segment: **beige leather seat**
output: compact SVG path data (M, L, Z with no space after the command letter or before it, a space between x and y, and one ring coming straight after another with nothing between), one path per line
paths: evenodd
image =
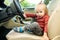
M53 14L52 13L55 9L56 7L57 9L57 5L60 5L60 0L51 0L48 5L47 8L48 6L49 15Z
M60 40L60 35L56 36L51 40Z
M58 5L54 11L53 11L48 23L48 35L50 39L59 40L60 40L60 37L56 37L60 35L60 5Z

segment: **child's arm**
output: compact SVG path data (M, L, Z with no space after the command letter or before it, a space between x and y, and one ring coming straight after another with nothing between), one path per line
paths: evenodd
M47 26L49 17L50 16L46 16L45 19L45 24L44 33L43 37L44 36L46 40L49 40L47 33L47 28L48 24Z
M25 13L23 14L25 18L29 17L33 18L37 15L33 13Z
M44 32L48 33L47 32L47 25L48 27L47 23L48 25L49 16L46 16L45 19L45 23Z

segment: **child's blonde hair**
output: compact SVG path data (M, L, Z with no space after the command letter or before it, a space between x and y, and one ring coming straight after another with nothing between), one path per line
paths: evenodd
M35 7L39 6L44 9L46 15L47 13L48 15L48 10L45 4L44 3L40 3ZM35 9L36 11L36 8Z

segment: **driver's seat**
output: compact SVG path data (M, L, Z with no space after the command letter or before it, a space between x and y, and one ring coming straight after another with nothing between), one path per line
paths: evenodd
M48 35L51 40L60 40L60 5L58 5L56 9L53 11L51 16L50 17L48 24Z

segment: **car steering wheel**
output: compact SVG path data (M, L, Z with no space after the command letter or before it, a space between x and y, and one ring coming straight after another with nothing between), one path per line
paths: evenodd
M19 0L13 0L13 3L10 5L11 7L14 11L15 13L15 9L16 10L19 16L23 19L25 19L25 16L24 18L23 13L24 13L19 2Z

